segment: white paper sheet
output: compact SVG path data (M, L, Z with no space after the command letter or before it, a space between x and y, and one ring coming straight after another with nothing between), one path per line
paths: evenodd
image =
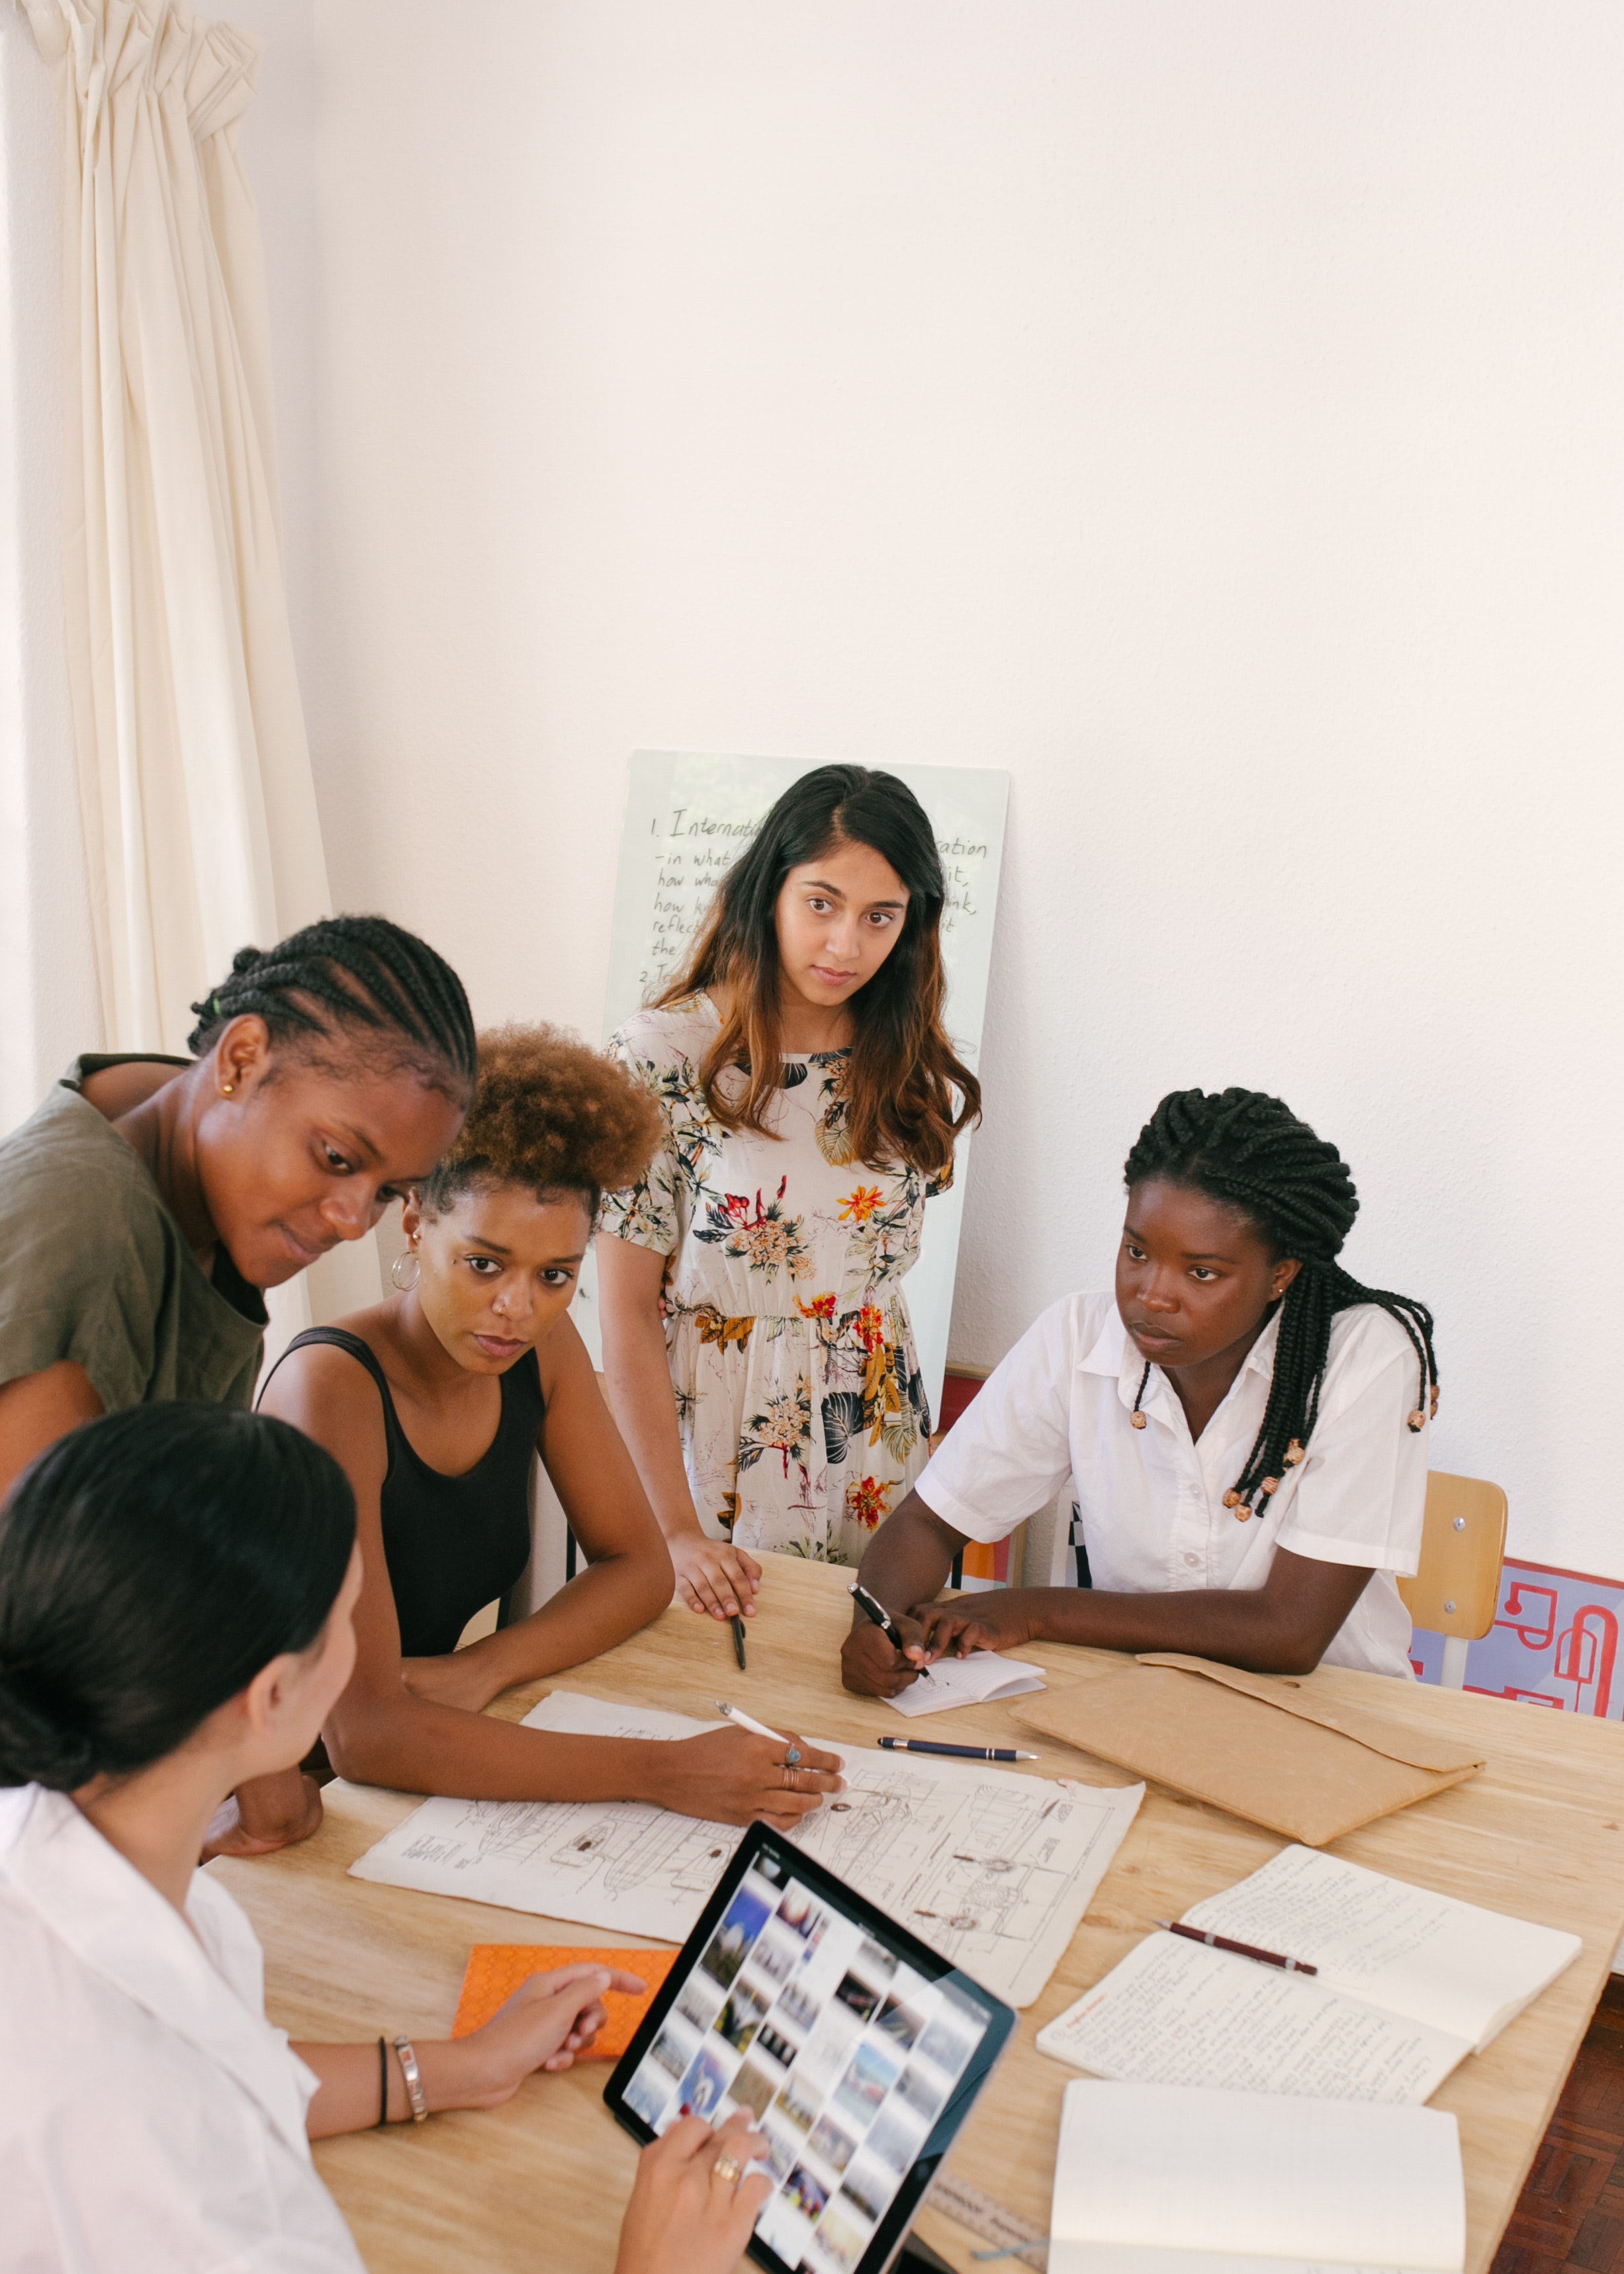
M1047 1688L1041 1666L1011 1659L994 1652L978 1650L961 1659L944 1659L931 1668L929 1678L915 1683L886 1702L910 1719L956 1706L1005 1699Z
M1463 2037L1479 2050L1580 1954L1580 1938L1443 1896L1304 1846L1286 1848L1257 1872L1192 1908L1185 1923L1309 1962L1318 1967L1320 1984Z
M891 1754L814 1737L811 1743L844 1757L848 1791L803 1823L799 1845L994 1993L1024 2007L1041 1993L1139 1807L1145 1788L1105 1788L1045 1781L996 1766ZM499 1803L437 1798L427 1801L350 1867L354 1876L672 1941L685 1939L742 1834L635 1803ZM525 1717L527 1726L590 1735L673 1739L720 1725L557 1690Z
M1357 2101L1420 2105L1472 2048L1469 2041L1326 1990L1315 1981L1160 1932L1146 1939L1112 1972L1037 2035L1038 2050L1098 2075L1124 2081Z
M1463 2185L1456 2120L1446 2112L1157 2086L1078 2082L1065 2091L1053 2203L1049 2274L1182 2274L1264 2266L1282 2274L1317 2265L1459 2272L1466 2248Z

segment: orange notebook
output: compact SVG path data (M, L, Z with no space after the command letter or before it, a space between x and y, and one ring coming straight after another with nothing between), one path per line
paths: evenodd
M677 1951L489 1945L471 1948L452 2032L453 2037L462 2037L489 2021L519 1985L535 1973L580 1962L596 1963L635 1974L649 1986L642 1995L610 1992L604 1999L608 2020L585 2058L617 2059L625 2052L652 1998L680 1954Z

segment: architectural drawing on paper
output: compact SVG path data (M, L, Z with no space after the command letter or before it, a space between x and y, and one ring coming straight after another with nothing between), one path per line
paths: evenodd
M832 1745L847 1755L848 1790L801 1825L798 1845L990 1989L1024 2005L1037 1995L1063 1952L1136 1811L1143 1788L1099 1789L950 1762L863 1755ZM685 1939L741 1838L740 1831L634 1803L507 1803L431 1799L351 1867L358 1876L673 1940ZM526 1719L530 1724L582 1735L676 1738L713 1725L556 1691Z

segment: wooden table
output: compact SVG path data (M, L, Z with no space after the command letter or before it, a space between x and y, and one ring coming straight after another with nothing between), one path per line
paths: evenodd
M1482 1741L1489 1765L1476 1779L1336 1842L1335 1852L1422 1885L1580 1934L1583 1956L1485 2052L1466 2061L1433 2097L1460 2120L1468 2202L1467 2274L1487 2269L1603 1985L1624 1924L1624 1730L1615 1724L1331 1668L1312 1678L1327 1698L1357 1698ZM635 2152L600 2102L609 2065L593 2060L559 2078L531 2078L508 2108L323 2142L315 2158L377 2274L609 2274ZM266 1946L268 2011L297 2038L367 2038L400 2029L425 2037L448 2034L469 1947L476 1941L580 1943L606 1939L578 1925L349 1879L349 1864L417 1803L409 1796L340 1783L328 1787L324 1829L309 1843L271 1858L211 1865L248 1911ZM1046 2226L1062 2092L1074 2073L1036 2052L1034 2033L1119 1961L1151 1924L1250 1873L1284 1844L1276 1836L1154 1787L1058 1970L1021 2026L950 2157L953 2172ZM727 1630L675 1607L643 1633L555 1685L711 1718L718 1694L801 1736L867 1742L899 1727L891 1709L840 1690L836 1653L847 1623L846 1575L830 1568L770 1556L745 1675L735 1668ZM1056 1689L1119 1667L1114 1653L1033 1645ZM1125 1783L1120 1772L1023 1732L1042 1757L1030 1773ZM975 2239L940 2213L925 2210L917 2229L949 2263L970 2274ZM1015 1742L1007 1706L959 1710L951 1731L967 1742ZM515 1720L544 1692L541 1685L510 1692L492 1710Z

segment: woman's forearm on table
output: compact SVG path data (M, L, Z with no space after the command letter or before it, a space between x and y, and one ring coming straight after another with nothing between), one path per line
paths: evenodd
M526 1728L518 1722L417 1698L403 1687L398 1698L350 1705L324 1732L329 1759L339 1774L351 1781L407 1792L477 1799L631 1800L658 1802L661 1791L660 1761L665 1749L658 1742L571 1736Z
M1219 1660L1254 1672L1299 1675L1312 1671L1372 1576L1367 1570L1277 1555L1268 1580L1256 1589L1208 1589L1164 1593L1124 1593L1064 1587L1008 1591L1005 1615L1027 1623L1032 1638L1132 1653L1177 1652Z
M311 2139L331 2137L376 2127L381 2105L387 2105L387 2122L403 2123L412 2114L403 2070L393 2041L397 2030L380 2030L387 2042L381 2061L376 2040L357 2044L296 2042L290 2049L317 2074L320 2083L306 2111L306 2133ZM421 2087L430 2113L462 2105L469 2060L464 2047L455 2041L440 2040L411 2041Z

